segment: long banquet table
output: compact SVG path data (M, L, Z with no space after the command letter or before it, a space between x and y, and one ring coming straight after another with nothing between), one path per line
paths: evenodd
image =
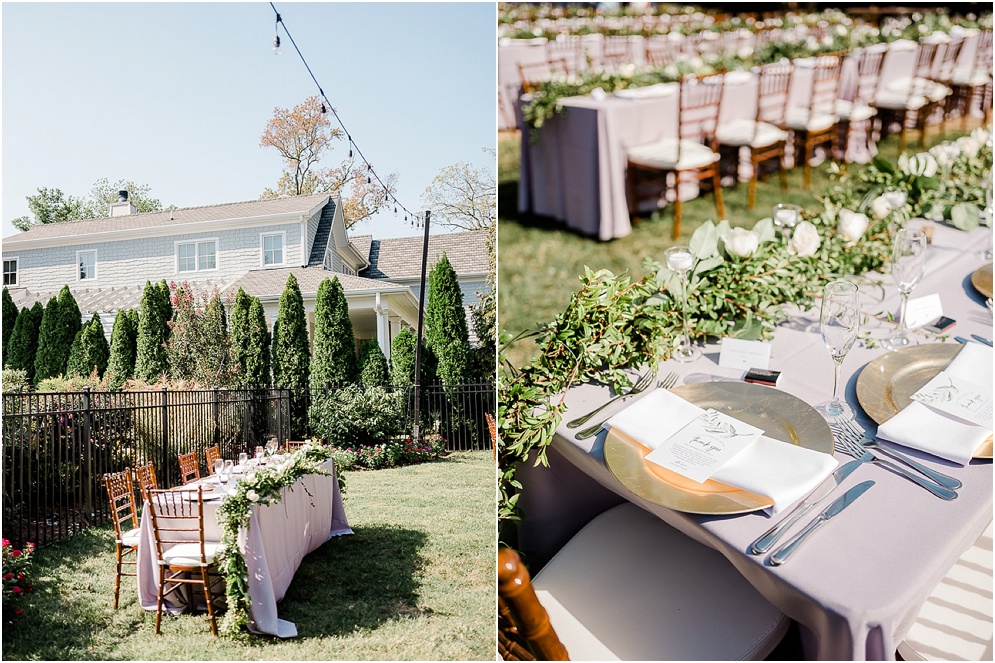
M834 493L871 478L877 484L783 566L773 567L761 556L747 555L749 545L787 512L772 517L760 512L731 516L703 516L677 512L639 498L618 481L606 465L603 448L606 432L579 442L563 424L556 433L549 455L549 469L523 463L518 475L524 486L519 503L527 516L519 531L520 547L534 560L547 560L584 524L607 507L628 499L695 539L719 551L772 603L802 626L807 658L825 660L894 660L895 651L930 592L963 552L973 545L992 519L992 461L974 460L964 468L921 452L908 451L926 465L958 478L964 483L955 502L942 501L906 479L878 465L863 464ZM983 298L970 283L970 274L987 262L977 251L991 246L991 231L983 227L968 233L937 225L928 253L926 274L911 297L939 293L945 314L958 321L945 342L957 345L952 335L969 337L973 332L992 339L992 317ZM769 368L782 371L778 388L815 406L832 396L833 364L818 332L818 310L801 312L775 330ZM685 365L670 360L660 365L660 375L678 371L681 384L741 379L744 371L718 367L718 344L708 344L701 359ZM846 400L858 412L858 424L873 434L877 427L859 407L854 386L861 368L886 351L857 344L844 359L841 377ZM869 284L861 285L863 313L897 312L899 299L889 276L883 276L884 287ZM607 387L590 383L569 389L564 423L608 399ZM893 326L881 320L871 331L876 338L885 337ZM666 563L666 551L654 551L655 563ZM923 332L916 334L921 342L938 342ZM623 406L616 405L601 414L611 415ZM850 458L835 454L842 463Z
M248 530L239 531L238 543L248 568L248 584L251 603L249 631L286 638L297 636L296 625L278 618L277 603L283 599L304 556L318 548L330 538L352 533L344 510L333 461L328 459L321 467L330 475L305 475L292 486L283 489L282 500L277 504L252 506ZM140 605L147 610L155 610L157 603L158 575L154 539L149 511L146 507L142 513L141 528L142 532L138 552L138 588ZM211 500L204 503L206 541L221 540L221 530L216 516L221 500ZM181 607L170 601L170 609L176 611Z

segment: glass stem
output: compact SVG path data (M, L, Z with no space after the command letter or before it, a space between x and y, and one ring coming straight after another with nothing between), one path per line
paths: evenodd
M832 407L837 410L842 410L838 396L838 386L841 366L843 361L834 359L834 381L832 403Z
M686 310L687 300L687 291L689 280L686 272L682 280L682 316L683 320L682 324L683 330L683 351L684 355L689 356L691 352L690 346L691 344L690 340Z
M908 299L910 293L904 290L901 292L902 298L900 313L900 325L898 333L898 336L905 337L907 332L907 322L906 315Z

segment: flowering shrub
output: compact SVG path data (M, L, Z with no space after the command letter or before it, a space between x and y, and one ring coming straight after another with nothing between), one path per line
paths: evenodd
M409 438L404 440L393 440L379 445L347 447L343 451L355 459L354 465L369 469L379 469L403 465L413 464L435 460L445 450L446 440L439 434L430 434L419 440L413 440Z
M12 624L15 617L23 614L23 609L17 607L25 595L33 591L33 587L28 577L28 573L35 547L33 543L28 542L23 550L13 549L8 539L2 539L3 590L3 617L5 625Z

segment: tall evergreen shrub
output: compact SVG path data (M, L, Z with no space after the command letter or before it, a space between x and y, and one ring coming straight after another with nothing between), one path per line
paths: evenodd
M5 368L7 363L8 346L18 315L18 309L13 300L7 288L4 287L2 293L2 363Z
M110 353L108 368L113 374L110 386L113 389L118 389L129 379L134 376L136 356L139 311L132 309L119 310L115 319L111 334Z
M35 360L37 352L39 332L44 313L44 309L39 301L30 308L24 307L18 315L11 335L7 365L8 368L24 371L30 384L34 382L35 366ZM50 302L56 301L54 296Z
M437 374L442 383L447 386L466 382L469 365L470 353L468 331L462 293L456 274L446 255L444 253L432 270L429 280L429 289L425 317L425 339L438 361Z
M96 367L98 377L102 378L107 369L110 350L99 315L95 312L93 316L82 328L77 334L70 351L66 372L67 377L77 376L88 377Z
M247 371L248 356L252 349L249 345L250 327L250 307L253 299L240 287L237 292L232 305L230 320L230 343L231 361L233 373L233 383L240 386L251 384Z
M285 288L281 296L272 345L272 368L274 385L291 389L291 426L294 435L305 435L307 430L307 406L306 391L309 387L310 353L303 299L296 279L292 273L288 278Z
M389 381L387 360L376 338L364 340L361 347L359 359L359 381L364 387L387 386Z
M247 351L245 355L244 373L247 384L257 386L268 386L271 382L270 352L271 342L271 337L265 315L265 310L260 300L252 296L248 314L248 320Z
M80 310L68 286L63 286L59 293L56 304L52 307L46 306L39 333L38 346L35 362L35 381L66 374L69 355L75 337L82 327Z
M135 378L152 383L158 381L162 375L168 373L168 364L165 344L169 334L168 323L173 315L169 289L164 280L159 284L154 285L147 281L140 304L136 349Z
M414 384L414 377L416 357L416 335L414 331L404 328L396 335L391 346L391 360L390 375L391 383L396 387L406 387ZM421 372L421 384L427 384L434 382L436 377L437 360L423 338L422 343Z
M355 347L356 343L352 324L349 317L348 306L342 287L337 277L324 279L319 286L315 300L314 351L311 364L311 385L319 389L327 382L339 385L354 382L358 375L358 368Z

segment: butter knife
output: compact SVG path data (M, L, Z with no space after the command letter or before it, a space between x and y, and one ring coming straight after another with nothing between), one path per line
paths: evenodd
M811 523L803 530L792 538L789 542L774 552L769 559L770 563L775 566L783 563L821 526L840 513L858 498L876 482L869 480L860 483L848 490L828 507Z
M753 543L750 550L754 554L762 554L768 551L787 529L833 491L846 478L858 467L863 463L859 460L853 460L839 467L828 477L802 502L794 509L788 517L772 527Z
M981 336L976 334L972 334L972 338L979 342L991 347L993 346L993 342Z

